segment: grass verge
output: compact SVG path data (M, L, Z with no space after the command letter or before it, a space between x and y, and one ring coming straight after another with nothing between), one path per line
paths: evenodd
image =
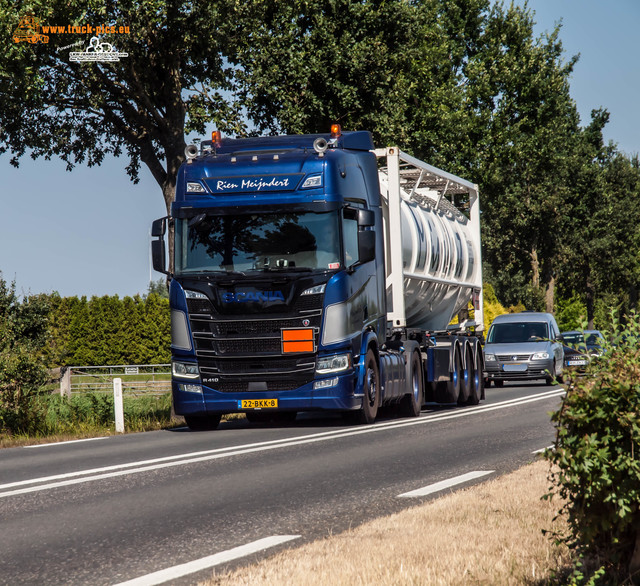
M255 565L224 574L215 573L205 586L268 585L293 584L306 586L377 585L448 585L456 584L539 585L556 584L556 572L561 572L568 562L568 550L554 544L541 530L560 530L559 522L553 520L559 507L557 501L542 501L541 496L548 492L547 474L550 465L542 460L497 479L455 492L388 517L377 519L346 532L279 553Z

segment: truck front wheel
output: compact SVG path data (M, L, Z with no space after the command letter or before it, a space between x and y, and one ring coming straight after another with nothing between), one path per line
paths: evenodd
M366 354L365 365L363 403L360 413L360 422L368 424L373 423L376 419L380 401L380 379L378 366L373 352L370 348Z

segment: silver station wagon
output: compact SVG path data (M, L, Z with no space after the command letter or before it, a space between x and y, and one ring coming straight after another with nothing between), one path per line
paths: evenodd
M493 382L497 386L502 386L505 380L527 380L544 379L549 386L555 379L561 382L563 373L564 357L563 345L555 318L549 313L523 312L496 316L489 330L484 349L486 386Z

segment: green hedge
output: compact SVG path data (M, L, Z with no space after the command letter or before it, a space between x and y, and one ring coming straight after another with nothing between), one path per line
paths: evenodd
M138 364L151 364L166 363L170 361L170 313L168 300L155 293L151 293L143 297L137 295L133 297L104 296L87 298L51 296L50 326L52 341L47 358L50 366Z
M560 514L566 516L569 529L567 534L556 536L575 553L575 566L569 582L575 584L619 584L630 580L629 573L640 560L632 560L636 539L640 545L640 318L632 313L624 327L614 321L617 333L600 358L592 361L585 375L571 377L560 411L551 416L557 427L556 449L547 451L547 457L554 465L551 472L552 489L547 497L558 496L564 501ZM638 583L639 574L633 583Z

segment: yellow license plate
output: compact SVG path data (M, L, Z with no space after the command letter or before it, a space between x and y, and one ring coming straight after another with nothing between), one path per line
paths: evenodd
M272 409L278 407L278 399L252 399L250 400L244 400L238 401L239 405L237 406L241 409Z

